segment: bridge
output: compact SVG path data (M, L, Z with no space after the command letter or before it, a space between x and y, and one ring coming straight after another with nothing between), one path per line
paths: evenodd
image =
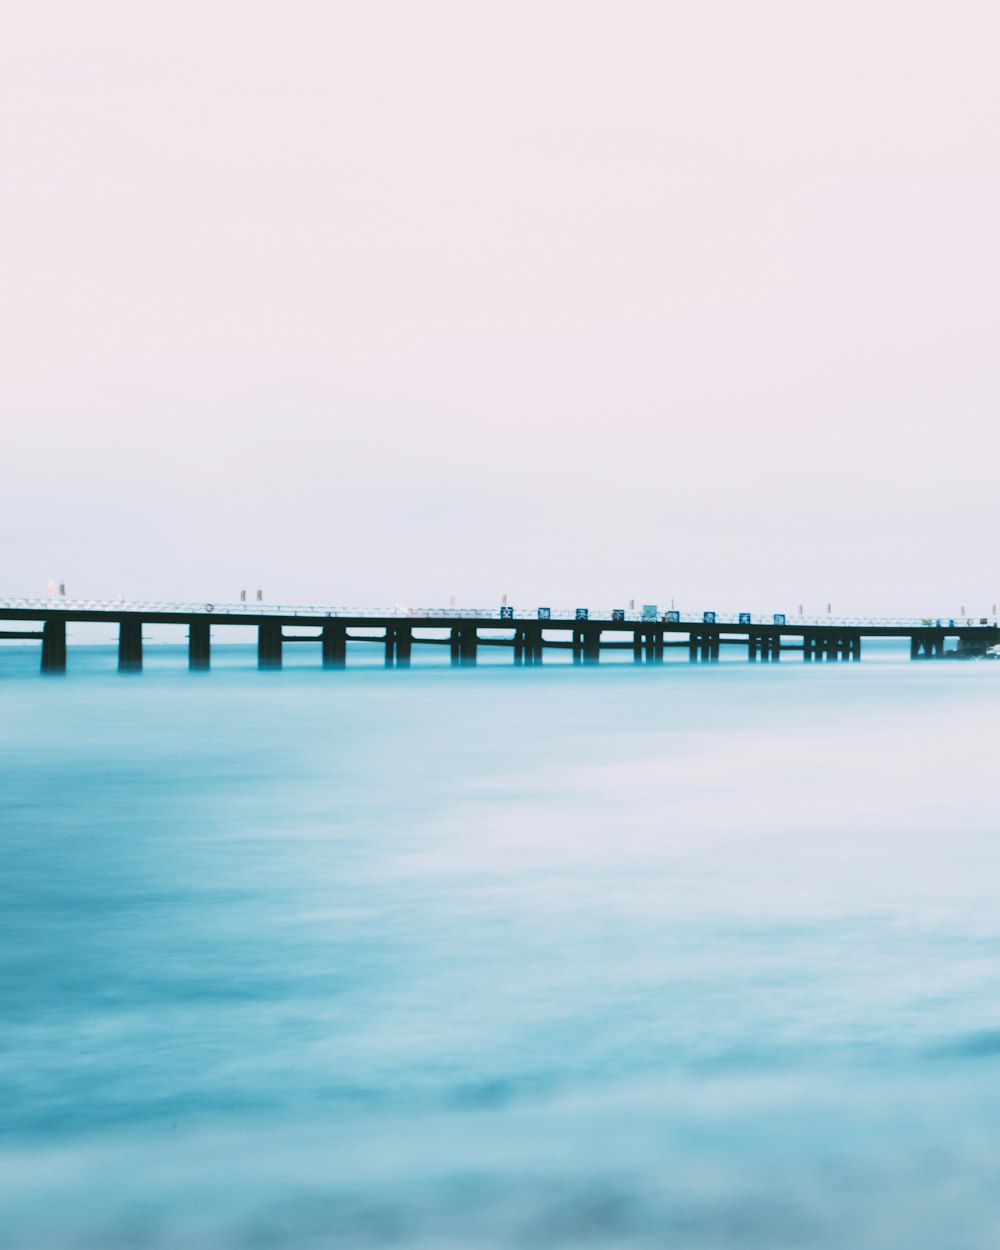
M142 670L144 626L175 625L187 626L189 667L196 671L210 668L212 633L237 625L256 628L259 669L280 669L285 644L312 643L319 647L323 668L345 668L349 643L380 643L387 667L408 668L414 646L448 646L453 666L475 665L480 647L508 647L515 665L540 665L546 650L571 649L574 663L595 664L610 650L628 650L636 663L662 663L668 648L682 649L692 663L716 662L723 647L745 649L747 661L772 663L794 653L807 662L859 661L864 638L908 638L911 660L977 657L1000 642L997 618L840 618L736 613L661 611L649 604L640 611L536 608L527 614L506 606L496 609L345 608L246 604L136 602L123 600L9 599L0 599L0 622L20 628L0 628L0 639L39 640L42 672L59 674L67 669L67 626L76 623L105 623L118 627L118 671Z

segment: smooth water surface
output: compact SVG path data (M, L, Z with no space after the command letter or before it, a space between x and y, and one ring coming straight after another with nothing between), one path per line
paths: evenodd
M531 1247L976 1248L1000 1244L1000 838L995 797L1000 664L910 663L875 647L860 665L571 666L513 669L506 660L455 672L436 662L398 673L365 663L325 673L304 649L282 673L257 673L251 649L217 647L211 674L187 674L180 649L150 647L144 674L118 677L110 648L72 649L68 676L39 678L34 649L0 649L0 1247Z

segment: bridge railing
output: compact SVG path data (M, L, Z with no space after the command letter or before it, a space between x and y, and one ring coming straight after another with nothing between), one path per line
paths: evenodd
M549 615L540 619L538 608L471 608L459 607L413 608L396 604L378 607L268 604L260 602L217 603L209 601L175 602L103 598L91 599L0 597L0 610L106 612L110 615L124 612L227 616L238 619L243 616L272 616L314 618L384 619L388 617L432 620L469 619L495 622L502 626L516 622L562 623L580 620L581 609L545 609ZM705 625L743 630L754 627L796 630L800 628L930 628L952 630L998 626L996 616L932 616L916 617L748 614L736 612L690 612L674 609L651 617L638 610L587 609L587 619L595 622L643 624L671 623L696 629Z

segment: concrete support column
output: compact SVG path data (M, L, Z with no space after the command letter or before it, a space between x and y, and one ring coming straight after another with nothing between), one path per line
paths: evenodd
M41 663L41 672L46 673L62 673L66 671L66 620L45 620L43 628Z
M861 635L857 634L852 637L850 641L850 652L852 661L859 662L861 658Z
M452 666L458 666L461 662L461 630L457 627L453 627L451 631L449 645L451 662Z
M652 631L654 639L653 662L661 665L664 661L664 630L661 628Z
M644 642L643 631L636 629L633 632L632 646L633 658L634 663L642 663Z
M326 669L343 669L346 665L346 645L347 635L346 626L337 624L330 624L323 627L321 639L322 655L322 666Z
M272 622L259 625L258 630L258 668L262 670L267 669L280 669L282 665L282 626Z
M700 634L692 632L689 635L688 649L689 653L689 662L694 663L698 662L702 639Z
M408 625L397 625L396 630L396 666L402 668L409 668L411 660L412 640L412 627Z
M393 667L395 661L396 647L396 627L387 624L385 632L385 660L384 658L385 667L389 668Z
M601 632L598 627L591 626L583 629L583 637L584 663L595 664L600 661L600 650Z
M945 638L943 634L935 637L932 642L928 643L928 650L932 649L933 655L937 657L944 657L944 651Z
M189 623L189 670L208 670L210 666L210 623L206 620L195 619Z
M760 640L758 635L751 632L748 636L748 662L755 663L758 659L758 652L760 644Z
M525 628L526 662L535 665L540 665L543 661L543 635L541 626L535 625Z
M520 627L515 630L513 642L513 659L515 666L520 666L524 664L524 658L526 638L526 631Z
M579 627L574 627L572 635L572 655L574 664L579 664L583 662L584 648L583 630Z
M142 622L138 620L122 620L119 627L118 670L122 672L142 670Z
M473 625L467 625L460 630L460 661L463 666L476 665L477 661L477 649L478 641L477 628Z
M910 659L915 660L920 657L921 649L921 638L917 635L911 635L910 640Z

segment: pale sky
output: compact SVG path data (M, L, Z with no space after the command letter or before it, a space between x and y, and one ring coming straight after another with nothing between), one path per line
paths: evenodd
M494 605L624 606L629 598L700 608L864 612L981 612L1000 599L998 477L1000 229L1000 8L991 2L730 0L336 3L52 3L6 4L0 46L0 410L3 420L0 594L42 594L49 578L65 579L70 595L227 600L261 585L270 601L335 604Z

